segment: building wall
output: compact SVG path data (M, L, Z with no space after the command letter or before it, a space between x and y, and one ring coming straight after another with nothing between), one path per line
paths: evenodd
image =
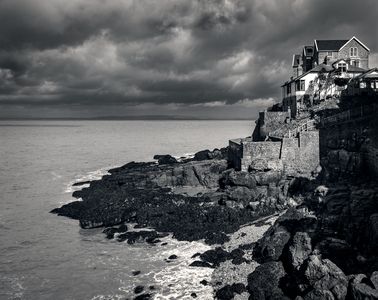
M355 40L353 39L343 48L339 51L339 58L348 59L355 59L354 57L350 57L350 48L353 47L357 47L358 51L358 55L357 57L360 62L360 67L366 69L370 68L369 67L369 62L368 64L369 56L369 51L368 51L359 43Z
M259 113L259 118L253 133L253 140L257 141L260 140L264 140L267 135L271 132L277 129L281 124L285 122L286 118L290 117L289 113L286 111L265 111Z

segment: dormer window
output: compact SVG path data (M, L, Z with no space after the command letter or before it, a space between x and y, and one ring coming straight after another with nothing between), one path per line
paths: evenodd
M358 48L356 47L351 47L350 50L350 57L357 57L358 55Z
M339 63L338 65L338 69L342 72L346 72L347 70L347 64L345 63Z

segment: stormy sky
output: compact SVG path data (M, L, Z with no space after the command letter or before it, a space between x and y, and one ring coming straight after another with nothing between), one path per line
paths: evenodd
M170 115L205 118L253 118L258 111L280 99L280 84L289 77L292 54L300 50L303 45L313 43L313 39L347 39L355 35L371 49L370 67L378 66L378 33L377 26L378 0L138 0L0 0L0 118L47 117L72 117Z

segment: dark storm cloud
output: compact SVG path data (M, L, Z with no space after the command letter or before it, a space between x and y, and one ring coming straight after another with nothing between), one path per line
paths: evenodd
M342 0L295 0L235 0L199 0L195 1L151 0L94 0L90 1L78 0L0 0L0 105L28 106L74 105L85 107L89 110L106 105L115 105L128 107L147 103L161 105L162 109L170 104L209 107L208 103L245 105L245 98L252 102L256 98L258 105L264 98L269 103L280 95L280 84L289 76L291 55L305 44L312 44L314 38L346 39L355 35L368 45L374 54L378 46L376 18L378 6L377 0L348 1ZM377 56L372 55L372 62L377 61Z

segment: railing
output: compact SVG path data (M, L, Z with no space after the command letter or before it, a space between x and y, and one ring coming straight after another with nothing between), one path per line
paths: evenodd
M323 127L326 125L335 123L344 122L352 120L361 118L368 117L377 112L378 112L378 105L376 104L371 104L373 105L368 105L362 106L344 111L334 115L327 117L321 119L321 126Z
M300 125L294 129L290 130L289 128L288 132L283 136L288 138L295 137L296 137L298 133L311 130L315 128L316 122L316 121L312 119L310 120L309 120L305 123Z

